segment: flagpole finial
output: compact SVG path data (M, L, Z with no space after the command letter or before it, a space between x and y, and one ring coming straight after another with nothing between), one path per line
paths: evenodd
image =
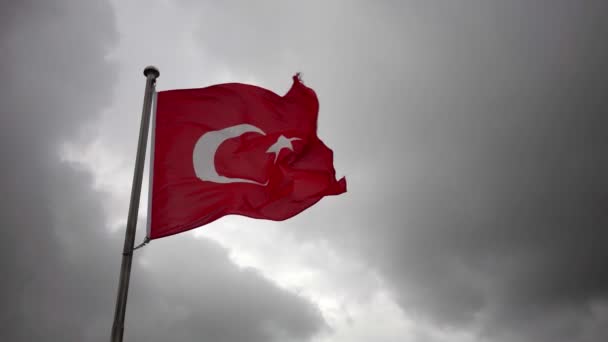
M160 74L159 69L154 66L147 66L144 70L144 74L147 78L149 75L153 76L154 79L158 78Z

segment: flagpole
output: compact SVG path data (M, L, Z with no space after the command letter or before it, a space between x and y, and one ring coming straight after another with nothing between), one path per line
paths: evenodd
M111 342L121 342L123 338L125 316L130 275L137 220L141 190L147 141L151 111L151 107L154 95L156 79L159 77L159 70L153 66L149 66L144 69L144 74L147 78L146 83L143 105L136 159L132 187L129 209L128 213L123 252L114 319L112 329Z

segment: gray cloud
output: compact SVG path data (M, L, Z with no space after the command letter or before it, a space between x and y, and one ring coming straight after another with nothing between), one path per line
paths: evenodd
M118 38L114 26L112 9L105 2L89 3L74 1L48 3L25 1L1 7L0 34L0 73L4 77L0 92L1 114L0 154L2 158L0 181L3 197L0 213L3 228L0 243L0 269L2 273L0 321L0 339L8 341L106 341L109 335L116 291L122 233L109 234L102 208L110 198L108 194L94 190L92 176L82 166L59 161L59 145L68 139L82 143L90 142L90 128L103 108L111 102L111 90L116 78L116 68L104 58ZM127 321L127 338L154 341L191 341L205 336L215 341L233 341L306 340L323 328L324 323L317 309L307 301L281 289L252 270L239 268L230 262L226 252L210 241L193 240L192 235L158 244L154 250L144 250L136 255ZM192 260L193 251L203 259Z
M325 200L306 214L292 220L295 235L333 239L334 244L376 266L388 281L404 311L446 328L478 327L484 337L508 341L600 341L605 333L605 308L608 291L606 233L607 167L606 70L608 26L602 16L608 9L604 1L467 1L444 3L415 1L371 3L241 4L202 7L200 43L205 52L239 73L253 75L276 89L295 68L304 72L305 81L319 92L321 104L320 134L336 152L337 167L349 177L349 194L339 198ZM210 22L222 32L207 29Z
M134 302L145 315L140 316L135 312L129 317L136 321L136 331L131 334L138 339L165 341L174 339L179 335L181 341L192 341L203 336L214 341L297 341L309 339L313 333L324 327L320 319L318 310L303 299L278 288L252 269L239 269L228 260L226 251L208 240L195 240L189 235L154 242L154 248L163 250L163 254L145 251L144 259L150 264L145 273L134 280L134 287L145 291L134 292ZM167 322L167 316L176 318Z

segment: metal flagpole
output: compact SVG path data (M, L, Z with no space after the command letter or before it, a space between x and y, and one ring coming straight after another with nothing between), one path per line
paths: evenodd
M118 292L112 329L111 342L121 342L123 338L125 315L130 275L137 220L143 175L145 157L152 103L155 90L155 86L156 80L159 76L159 70L153 66L149 66L144 69L144 74L147 78L146 83L142 114L133 180L124 244L120 275L118 288Z

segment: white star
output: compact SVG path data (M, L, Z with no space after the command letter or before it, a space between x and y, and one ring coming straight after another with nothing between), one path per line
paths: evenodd
M277 160L280 153L283 148L286 148L292 151L293 151L293 148L292 141L297 140L301 140L301 138L293 137L295 138L286 138L285 136L281 135L280 135L276 142L272 145L270 146L266 152L267 153L274 153L275 155L274 162L275 164Z

